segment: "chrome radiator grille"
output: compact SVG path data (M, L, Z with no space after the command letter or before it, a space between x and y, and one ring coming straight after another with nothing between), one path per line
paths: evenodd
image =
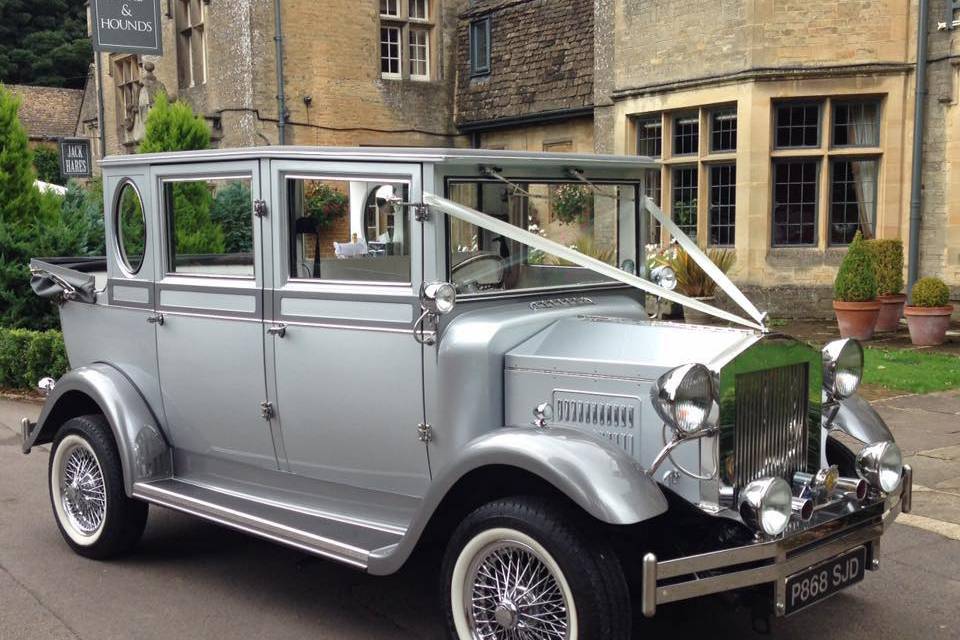
M735 487L739 488L761 477L776 476L788 479L798 470L805 470L807 465L808 439L807 417L808 409L808 366L806 362L777 368L737 375L736 380L736 419L733 443L733 478Z

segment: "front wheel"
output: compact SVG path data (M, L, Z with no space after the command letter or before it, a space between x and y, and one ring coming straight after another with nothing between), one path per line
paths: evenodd
M449 543L444 561L444 580L447 615L452 636L461 640L500 639L562 640L629 639L630 616L629 593L619 562L608 545L598 536L588 536L589 527L577 515L547 500L535 498L511 498L487 504L470 514L457 529Z
M92 415L72 418L63 424L54 439L48 472L51 503L58 526L65 540L76 553L90 558L103 559L126 552L137 543L145 527L148 509L148 504L127 498L124 489L120 459L109 427L103 416Z

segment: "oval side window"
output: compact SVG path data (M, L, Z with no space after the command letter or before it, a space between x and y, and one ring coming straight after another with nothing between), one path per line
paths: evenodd
M139 194L131 182L126 182L121 187L116 200L115 229L117 244L122 265L129 273L134 274L138 272L143 262L146 245L146 224L141 200Z

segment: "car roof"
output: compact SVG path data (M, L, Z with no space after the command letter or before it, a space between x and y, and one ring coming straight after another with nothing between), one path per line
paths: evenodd
M423 163L457 165L495 164L501 167L525 166L535 162L540 166L614 169L633 170L660 167L659 161L648 157L592 154L445 148L269 146L108 156L100 161L103 167L114 167L149 164L163 164L208 161L273 159Z

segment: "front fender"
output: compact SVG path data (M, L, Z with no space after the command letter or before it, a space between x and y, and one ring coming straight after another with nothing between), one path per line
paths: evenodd
M121 461L126 493L130 496L134 482L152 480L171 476L172 470L172 459L169 445L163 435L158 422L143 396L131 381L119 370L107 364L97 363L72 370L60 378L45 404L37 423L30 431L23 444L24 453L28 453L33 446L52 442L56 432L67 419L90 412L91 401L105 417L112 431Z
M545 480L596 519L612 525L630 525L652 518L666 511L669 504L655 481L625 452L583 432L567 429L501 428L474 439L461 449L453 462L436 475L419 511L401 542L382 556L371 555L368 571L378 574L391 573L400 567L414 547L420 535L444 497L458 481L472 471L490 466L507 466L524 470Z
M841 401L829 429L841 431L865 444L870 444L883 441L894 441L894 437L882 418L868 402L858 395L854 395Z

